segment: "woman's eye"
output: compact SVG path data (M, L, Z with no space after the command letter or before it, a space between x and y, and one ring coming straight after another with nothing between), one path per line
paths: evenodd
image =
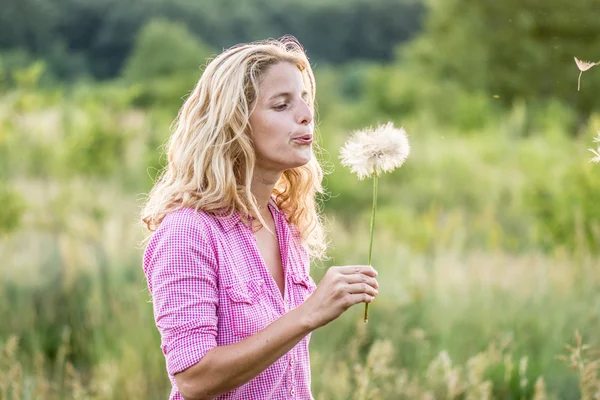
M276 105L274 108L275 110L280 111L284 110L287 106L287 105L285 102L284 104Z

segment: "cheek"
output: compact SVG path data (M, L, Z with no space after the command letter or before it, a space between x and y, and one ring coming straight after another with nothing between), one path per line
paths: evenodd
M281 119L275 116L273 117L261 119L256 125L255 139L257 143L257 147L265 149L273 149L287 144L289 137L289 128Z
M289 129L289 125L284 115L285 114L271 113L267 117L263 118L262 123L263 121L264 130L271 135L277 135L281 136L284 134L286 134Z
M275 140L273 140L268 124L255 124L253 128L252 136L253 144L256 154L260 158L271 158L272 154L277 151L277 144Z

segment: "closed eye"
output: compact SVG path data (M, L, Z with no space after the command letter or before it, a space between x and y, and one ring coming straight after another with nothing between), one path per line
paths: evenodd
M282 111L286 109L287 107L287 103L282 103L284 104L280 104L273 107L276 111Z

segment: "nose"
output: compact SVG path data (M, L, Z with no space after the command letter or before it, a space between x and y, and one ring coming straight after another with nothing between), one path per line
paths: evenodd
M305 101L301 101L300 103L301 105L298 112L297 116L297 120L299 124L304 125L308 125L312 123L313 121L313 114L309 106Z

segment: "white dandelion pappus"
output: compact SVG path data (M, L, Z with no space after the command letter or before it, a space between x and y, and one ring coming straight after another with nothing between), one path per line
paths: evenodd
M403 164L410 153L410 147L406 131L402 128L395 128L392 122L373 128L367 128L362 130L356 131L340 150L340 157L344 166L350 167L351 172L356 173L360 180L375 175L379 176L383 172L390 172L399 167Z
M578 68L581 72L584 72L599 64L600 64L600 62L598 63L597 63L586 61L579 60L577 57L574 57L574 59Z

